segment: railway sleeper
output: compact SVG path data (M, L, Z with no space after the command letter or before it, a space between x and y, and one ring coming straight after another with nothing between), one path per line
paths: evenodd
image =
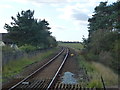
M81 89L81 85L79 84L66 84L60 83L56 83L54 87L53 86L54 90L60 90L58 89L63 90L65 89L66 90L72 90L76 89L74 90L79 89L80 90Z

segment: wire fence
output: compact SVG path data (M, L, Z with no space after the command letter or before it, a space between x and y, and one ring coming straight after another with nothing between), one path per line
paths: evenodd
M4 65L11 61L14 61L22 59L24 57L30 58L38 54L39 53L46 52L44 51L49 50L47 49L45 50L38 50L31 52L27 53L23 51L18 51L6 52L2 52L2 65Z

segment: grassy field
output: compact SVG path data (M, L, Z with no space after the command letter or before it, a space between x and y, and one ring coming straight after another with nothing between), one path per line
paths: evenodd
M60 43L57 45L62 46L69 47L75 49L75 50L79 50L83 48L83 45L80 43Z
M83 56L79 54L77 57L77 58L80 68L81 66L87 69L87 73L90 78L89 84L88 82L83 82L85 83L84 85L89 88L93 88L96 87L100 88L103 87L101 81L101 76L103 77L106 87L113 87L118 85L118 75L113 72L109 67L107 67L100 63L92 61L86 61L84 57ZM76 50L76 51L80 51L83 47L80 43L59 43L60 46L64 46L72 48Z
M14 61L15 62L10 62L2 67L2 73L3 81L5 81L7 77L8 78L9 78L14 75L20 73L23 69L25 67L30 64L40 61L48 57L54 53L57 49L58 48L53 48L55 49L52 49L43 53L40 53L39 55L39 53L35 56L31 58L23 57L22 59Z

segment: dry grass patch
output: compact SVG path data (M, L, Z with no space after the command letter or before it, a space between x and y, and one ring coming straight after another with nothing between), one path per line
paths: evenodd
M118 75L116 74L109 68L100 63L92 62L92 64L96 69L99 74L102 75L103 78L105 82L106 86L111 86L118 85Z
M78 62L80 66L81 67L82 67L86 68L87 72L88 77L89 75L90 81L88 82L83 82L86 84L82 87L85 87L87 83L88 83L87 87L90 88L94 88L94 87L98 88L102 88L103 86L102 82L101 81L101 74L104 80L105 86L108 87L113 88L117 88L118 84L118 75L111 70L113 69L111 69L108 67L107 67L100 63L92 61L86 61L83 56L79 55L81 56L78 56Z

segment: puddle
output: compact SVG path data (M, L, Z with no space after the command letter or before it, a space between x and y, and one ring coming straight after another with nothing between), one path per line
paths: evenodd
M69 72L65 72L63 76L61 78L62 83L67 84L77 84L77 80L73 77L75 76L73 73Z

